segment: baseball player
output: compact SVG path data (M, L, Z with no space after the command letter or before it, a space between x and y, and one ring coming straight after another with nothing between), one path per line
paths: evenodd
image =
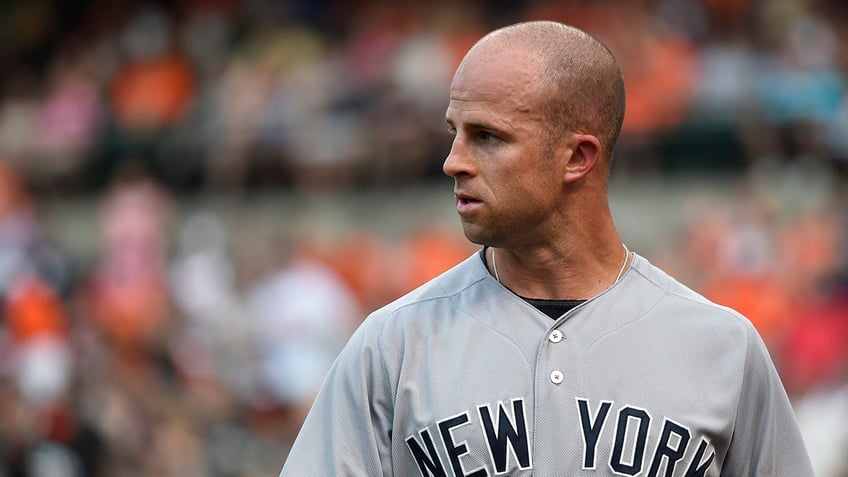
M811 466L785 392L762 341L747 319L694 293L623 245L611 218L606 191L612 152L624 115L624 88L621 72L611 53L599 41L574 28L554 22L528 22L510 26L486 35L467 53L452 81L446 119L455 139L443 170L455 179L456 206L466 237L483 248L463 262L412 293L371 314L353 336L331 369L282 469L281 476L596 476L812 476Z

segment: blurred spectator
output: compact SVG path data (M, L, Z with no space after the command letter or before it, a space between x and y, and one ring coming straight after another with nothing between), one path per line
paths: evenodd
M123 34L122 41L126 57L111 86L110 97L116 118L121 127L142 134L156 131L173 125L184 116L193 97L195 87L192 66L175 48L170 17L164 12L149 6L137 11L131 18Z
M33 72L24 68L16 70L9 74L2 85L3 89L0 93L0 153L3 161L12 167L14 171L26 174L33 172L33 160L37 158L38 123L38 115L41 91Z
M695 50L685 37L676 36L662 30L654 24L657 20L653 14L635 6L634 2L621 2L616 8L622 12L610 16L614 20L607 30L609 46L620 59L622 71L627 87L627 111L621 132L626 136L639 136L664 132L679 126L685 121L695 77Z
M0 163L0 294L6 294L16 278L29 264L28 252L35 242L37 235L37 226L29 195L19 178L11 169Z
M187 217L179 231L178 242L178 252L171 264L171 285L175 302L186 316L212 331L218 330L222 327L233 326L232 319L238 317L240 309L235 280L235 269L230 254L228 233L219 217L210 212L200 212ZM227 331L219 333L226 336Z
M795 318L794 301L795 295L790 293L785 280L781 278L783 263L775 259L778 253L775 237L777 233L776 214L771 203L753 186L749 191L741 192L748 200L734 210L730 222L719 238L712 253L710 269L712 276L702 287L703 294L712 300L735 309L751 320L768 345L775 346L783 339L787 328ZM763 296L770 296L764 301Z
M848 434L844 425L848 418L848 385L843 385L835 389L819 390L808 393L798 400L795 411L799 426L807 444L814 470L817 476L843 477L848 474Z
M756 99L756 92L760 51L751 42L750 38L736 37L729 39L707 43L702 46L697 59L696 76L691 104L691 116L701 121L710 121L734 124L740 117L745 118L754 114L757 108Z
M278 250L277 254L283 255L282 263L252 285L246 295L251 330L257 359L259 385L252 404L260 409L264 407L280 407L291 412L292 423L299 423L304 417L324 376L353 329L364 316L351 290L331 268L311 256L307 250Z
M143 178L132 178L114 185L101 209L100 224L101 251L98 264L91 277L87 289L86 301L87 311L94 324L117 350L139 357L143 357L162 344L169 314L170 302L167 286L166 258L167 250L166 235L171 213L168 199L157 185Z
M100 136L105 117L104 104L97 85L88 70L88 65L77 56L58 54L51 67L48 89L40 110L37 127L39 132L38 147L39 162L37 174L48 176L40 181L50 184L60 184L64 182L78 182L84 162L89 155L93 154Z
M76 476L88 469L91 453L77 447L85 434L75 421L74 412L69 403L77 364L73 353L72 324L62 298L68 284L63 258L53 253L36 216L35 205L25 186L11 170L0 162L0 319L0 415L9 424L0 437L4 451L0 473L15 475L48 475L41 472Z
M760 100L767 118L778 124L789 122L810 120L824 124L833 117L844 94L845 82L836 65L836 38L828 24L810 13L798 12L786 26L785 36L776 40L775 51L766 51L759 66L762 68L757 88L761 95Z
M152 5L142 5L132 11L118 38L121 47L118 51L116 68L105 92L110 107L111 119L94 171L100 176L98 185L107 184L119 173L127 161L138 161L158 179L171 183L182 165L169 163L162 153L163 144L186 117L195 100L198 86L194 66L185 55L174 33L175 27L169 13Z
M13 369L12 373L22 396L35 409L43 411L58 403L66 395L71 379L71 371L73 364L68 336L68 322L58 297L48 284L31 273L21 275L15 282L7 294L3 311L7 331L11 340L7 356L11 357Z
M848 374L848 334L848 301L818 293L810 296L797 308L797 318L779 355L780 366L787 389L796 399L808 393L838 388L845 380Z
M219 217L209 212L200 212L188 217L179 230L177 255L171 260L169 287L176 309L181 315L180 324L171 330L170 352L179 370L187 381L218 383L237 392L240 397L249 396L253 384L251 373L247 371L250 365L250 331L247 313L236 280L237 270L231 254L228 232Z

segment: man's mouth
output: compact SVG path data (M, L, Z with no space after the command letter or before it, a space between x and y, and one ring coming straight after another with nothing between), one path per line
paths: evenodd
M481 201L474 197L464 193L455 193L455 196L458 203L463 204L467 204L479 202Z
M462 193L455 193L457 211L460 213L466 213L470 212L475 209L477 205L482 204L482 201L472 196Z

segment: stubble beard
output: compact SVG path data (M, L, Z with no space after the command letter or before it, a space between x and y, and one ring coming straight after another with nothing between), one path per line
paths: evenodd
M487 247L502 248L508 245L510 236L515 236L501 224L494 220L488 220L483 223L477 222L469 222L462 220L463 233L470 242Z

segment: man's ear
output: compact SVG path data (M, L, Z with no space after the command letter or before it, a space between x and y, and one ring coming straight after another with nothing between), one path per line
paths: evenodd
M570 140L569 155L566 156L567 163L565 169L565 174L563 178L566 182L573 182L582 178L594 169L601 159L602 146L596 136L585 134L575 134Z

